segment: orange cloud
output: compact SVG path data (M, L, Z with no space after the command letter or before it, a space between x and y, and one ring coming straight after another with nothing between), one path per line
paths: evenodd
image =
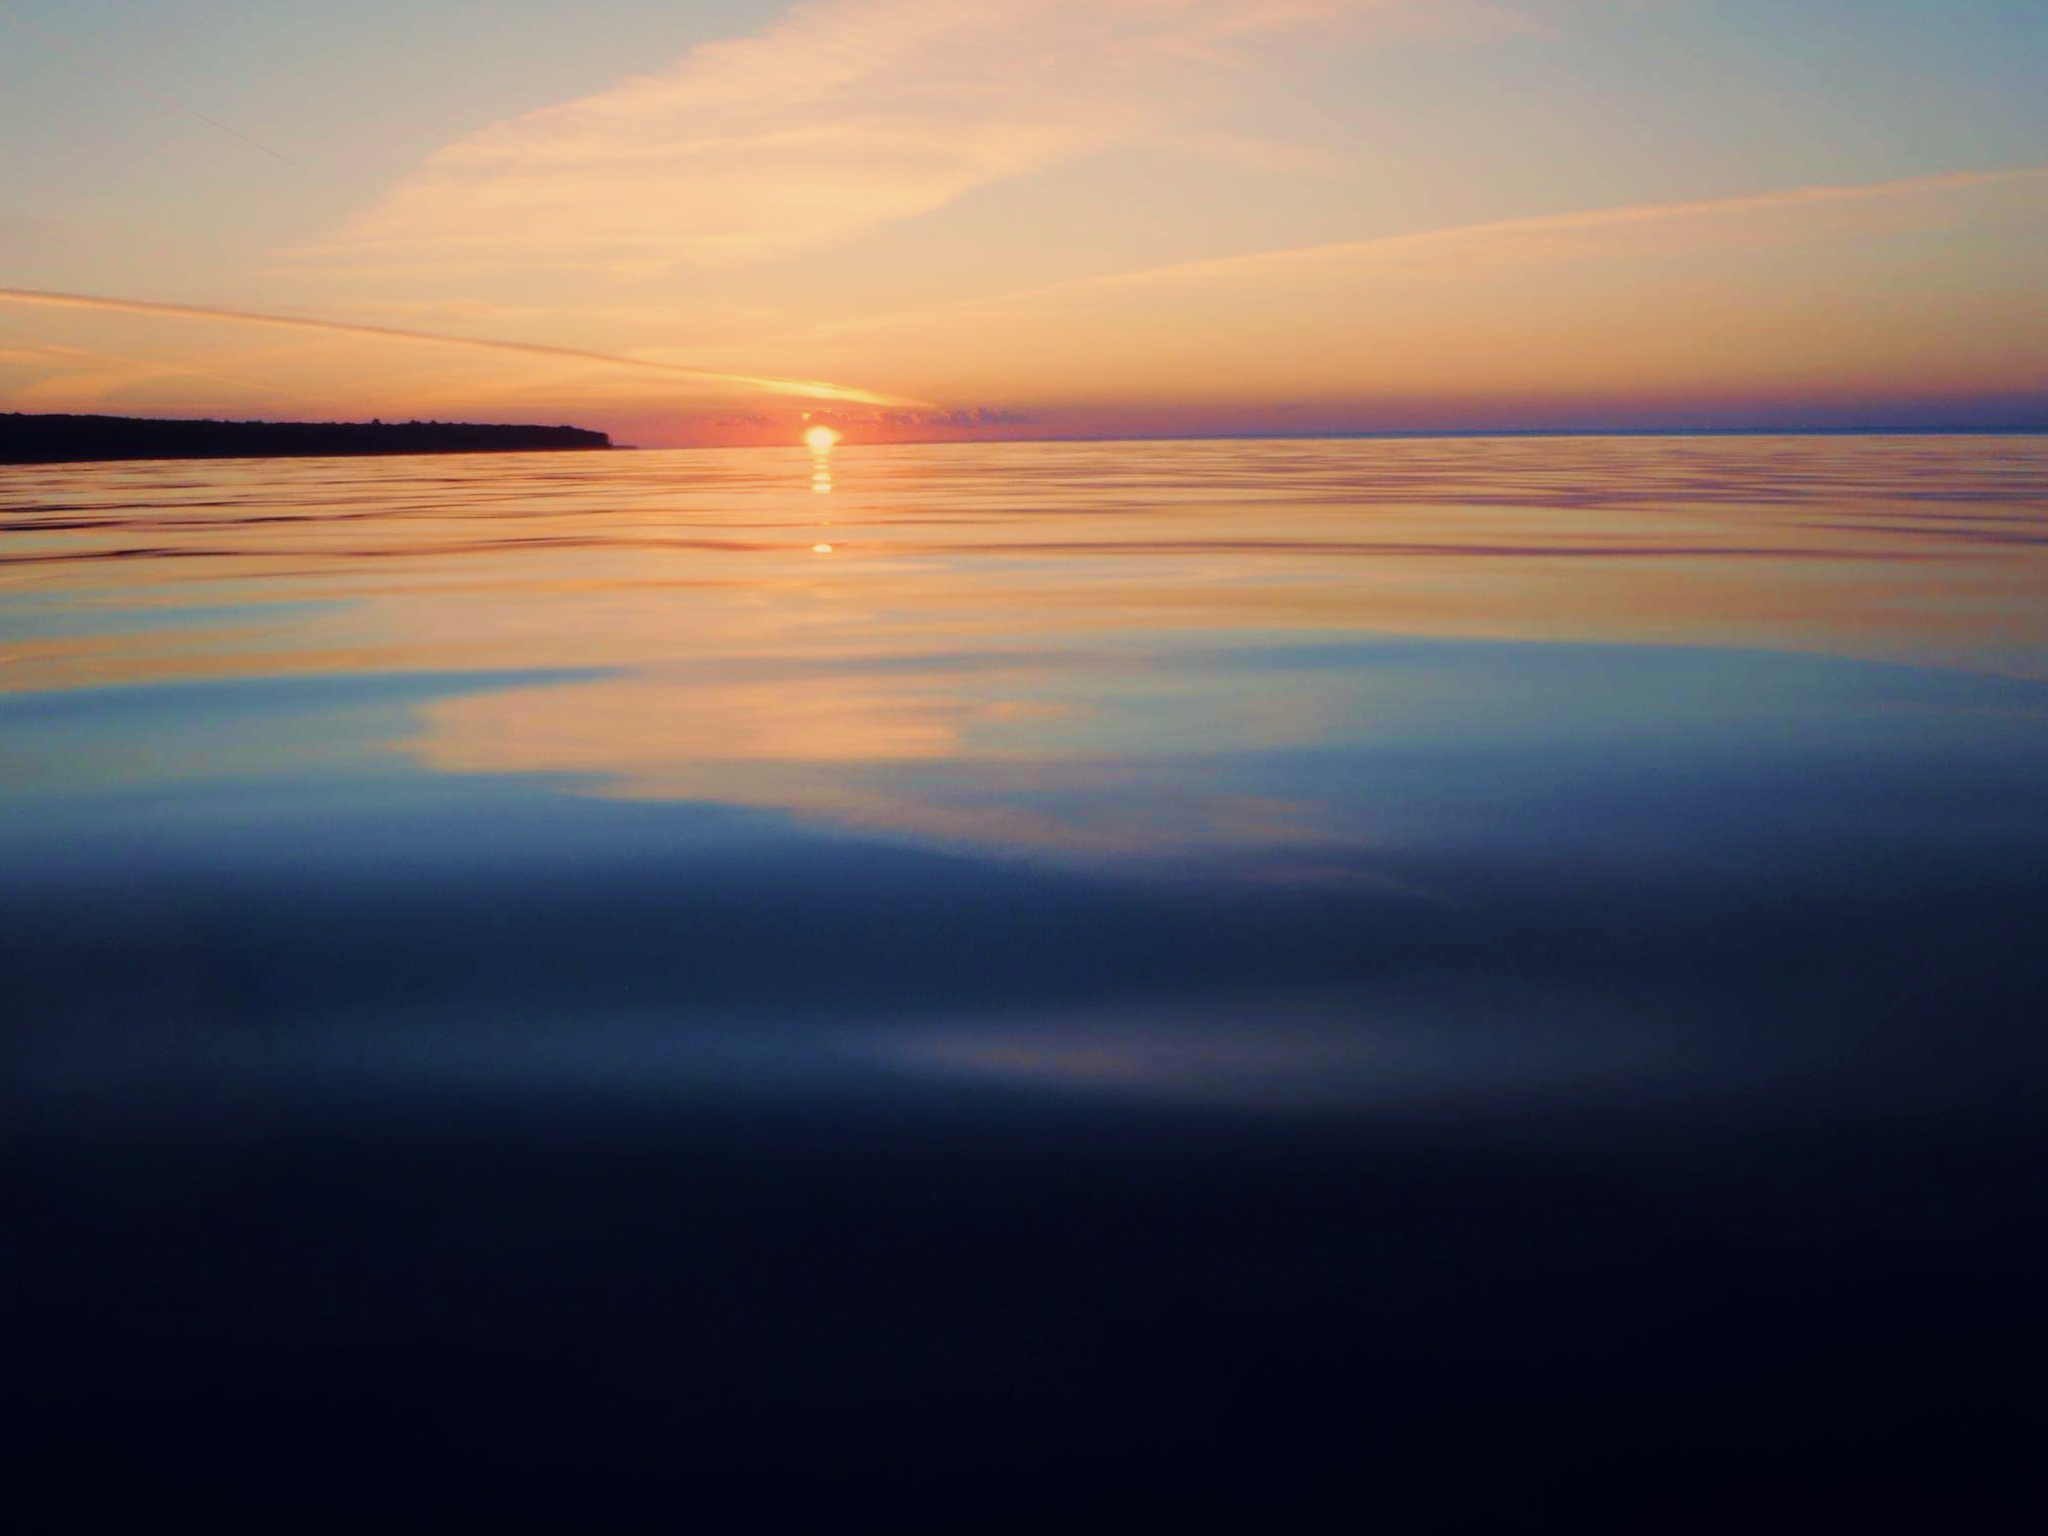
M1077 160L1114 145L1165 134L1209 108L1253 35L1368 12L1400 13L1426 0L1011 0L1001 5L964 5L955 0L832 0L803 6L755 36L699 46L671 68L483 129L447 146L382 201L301 254L361 266L462 270L565 267L642 273L679 263L723 265L831 243L874 225L917 216L977 188ZM1200 134L1176 142L1273 161L1283 150Z

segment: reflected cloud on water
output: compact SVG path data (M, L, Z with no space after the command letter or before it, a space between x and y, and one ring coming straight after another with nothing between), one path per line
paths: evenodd
M2036 440L1055 445L622 454L602 458L47 468L14 475L0 548L0 761L18 962L54 1017L118 1018L128 1006L93 978L119 973L140 1007L211 1037L229 1022L406 1019L452 1061L612 1050L617 1059L700 1061L736 1017L823 1030L806 1056L886 1064L906 1082L969 1081L1281 1103L1523 1069L1529 1093L1607 1068L1654 1078L1669 1016L1705 1017L1762 1062L1745 1017L1838 1039L1872 950L1992 943L2041 896L2017 873L2048 823L2048 552L2048 451ZM1291 988L1322 1001L1225 1021L1201 1002ZM120 914L142 902L192 944L168 965ZM1439 1007L1453 981L1485 992L1484 1029ZM1582 1033L1621 990L1648 1003L1623 1025ZM1736 1008L1723 970L1772 995Z

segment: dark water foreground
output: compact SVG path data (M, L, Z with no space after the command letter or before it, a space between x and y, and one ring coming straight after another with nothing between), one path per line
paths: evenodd
M2048 830L2048 444L2009 439L1114 445L743 453L10 471L0 478L0 1174L11 1496L93 1529L192 1517L225 1531L1835 1530L1891 1518L1995 1530L2038 1497Z

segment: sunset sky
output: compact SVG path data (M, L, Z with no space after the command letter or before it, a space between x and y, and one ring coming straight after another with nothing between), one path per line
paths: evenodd
M851 439L1576 427L2048 424L2048 6L2020 0L1013 0L998 6L943 0L507 0L310 7L239 0L24 0L0 27L0 410L316 419L574 421L644 445L796 440L809 412Z

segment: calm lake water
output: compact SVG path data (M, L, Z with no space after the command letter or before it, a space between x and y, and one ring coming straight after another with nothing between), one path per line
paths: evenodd
M433 1529L670 1531L739 1499L749 1530L938 1531L1329 1517L1417 1530L1727 1529L1728 1521L1990 1508L2022 1487L2039 1426L2004 1396L2039 1380L2042 1030L2048 970L2048 438L1986 437L1116 443L96 465L0 469L0 1134L13 1254L0 1272L17 1395L38 1405L15 1474L111 1519L203 1507L217 1529Z

